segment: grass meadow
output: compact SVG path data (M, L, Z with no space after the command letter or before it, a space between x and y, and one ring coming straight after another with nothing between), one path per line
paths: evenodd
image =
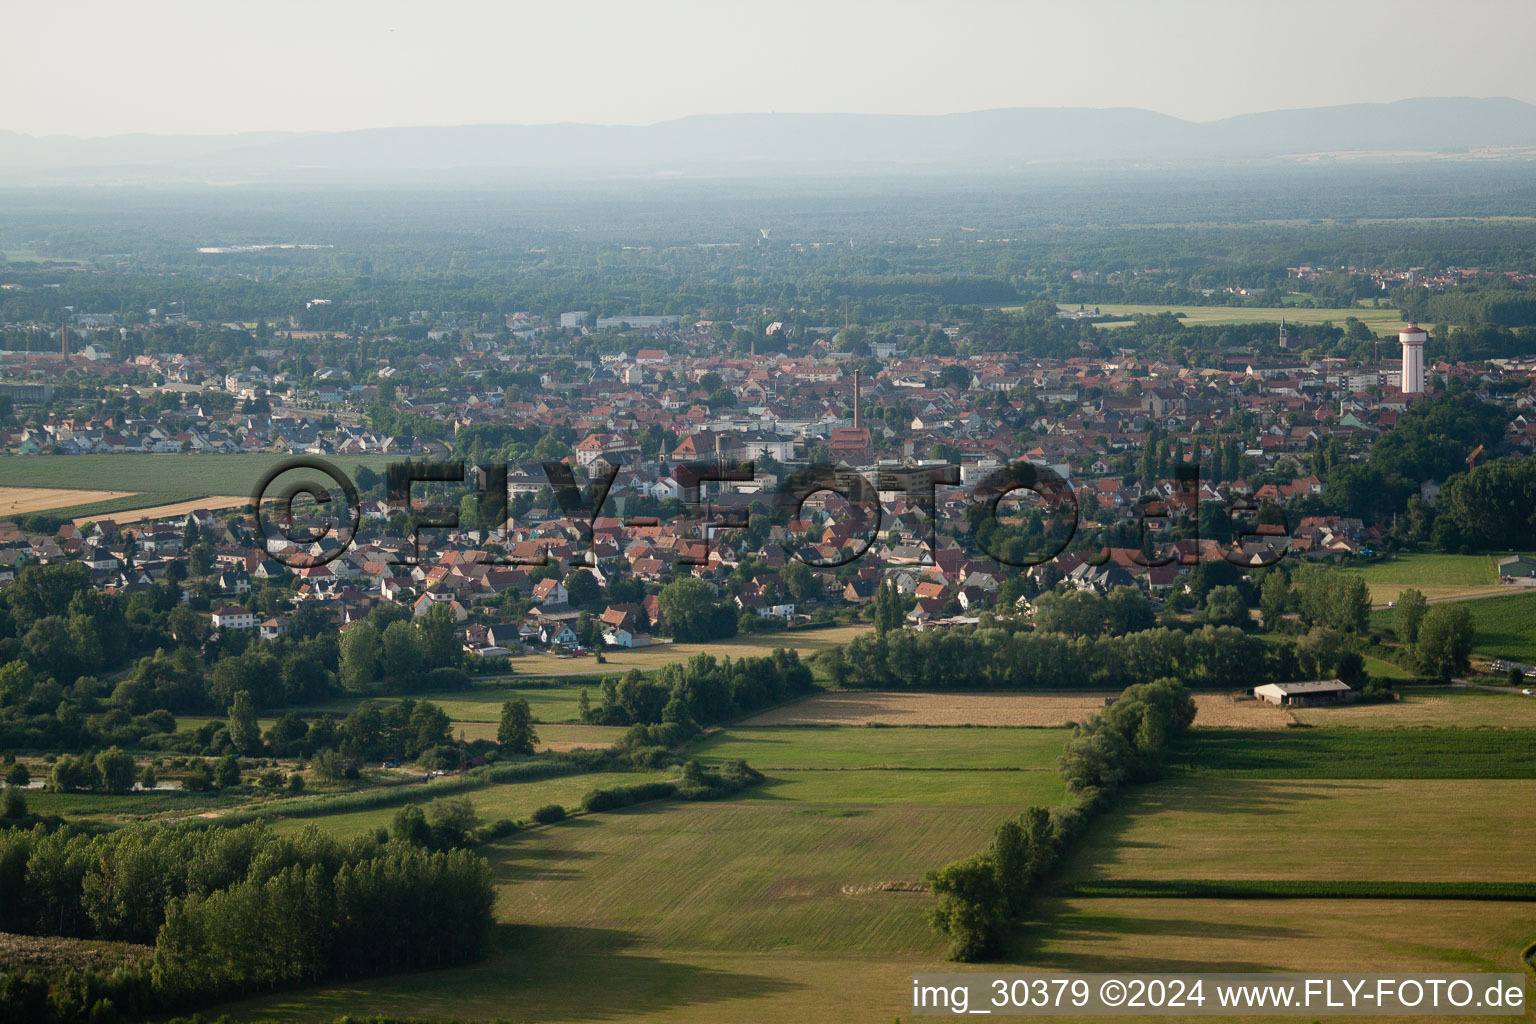
M1508 593L1510 588L1500 586L1497 569L1497 555L1463 555L1428 553L1408 553L1363 566L1343 568L1339 570L1361 576L1368 586L1373 604L1382 605L1396 600L1403 589L1416 588L1430 599Z
M1530 882L1529 850L1536 846L1536 814L1511 813L1513 808L1536 807L1536 779L1273 779L1182 777L1151 784L1094 821L1063 880L1070 882L1105 879L1310 880L1429 882Z
M733 726L716 733L698 745L695 751L701 760L714 761L741 758L758 770L787 769L1031 769L1055 773L1055 763L1069 735L1066 729L1029 728L785 727L753 727Z
M1179 306L1150 304L1096 304L1102 314L1120 316L1153 315L1163 313L1183 313L1182 322L1187 325L1229 325L1272 322L1278 324L1282 317L1289 324L1317 324L1330 323L1341 325L1351 316L1360 320L1378 334L1395 334L1403 329L1407 323L1396 308L1350 307L1313 309L1287 306L1275 307ZM1073 310L1076 306L1062 305L1062 310ZM1114 323L1102 325L1113 329Z
M1400 691L1400 699L1391 703L1351 704L1337 706L1301 707L1288 710L1295 720L1305 725L1333 727L1386 728L1427 726L1475 728L1536 728L1536 698L1464 688L1405 688Z
M576 809L585 793L594 788L665 780L671 778L670 773L600 772L495 784L464 791L482 820L487 823L506 818L517 820L528 819L536 808L550 804L560 804L570 810ZM311 824L339 835L354 835L387 826L401 805L396 804L317 817L284 819L274 822L274 829L281 832L299 831ZM422 786L414 802L424 804L442 795L429 786Z
M1030 804L1063 802L1067 797L1053 766L1065 731L1038 729L877 729L871 728L730 729L705 743L710 756L746 756L770 775L764 784L729 800L701 803L659 802L524 831L482 848L500 885L501 947L486 962L469 968L279 994L213 1010L294 1021L358 1011L489 1017L555 1021L605 1019L721 1021L889 1020L906 1011L912 970L952 967L924 917L929 900L922 892L881 890L884 883L916 884L929 868L984 847L998 821ZM558 802L562 787L584 791L601 777L580 776L525 783L514 797L487 788L470 796L481 807ZM278 826L377 827L357 816L341 815ZM796 767L771 770L758 754L771 748ZM894 771L844 769L896 762L934 767ZM957 770L1004 762L1027 771Z
M520 698L529 701L536 723L579 723L579 687L519 687L503 676L495 681L480 683L467 690L416 693L407 695L411 699L428 701L438 706L456 722L499 722L502 704ZM328 714L345 716L364 698L344 697L298 710L307 717ZM391 695L367 698L385 704L406 698ZM594 704L600 703L600 696L593 690L588 694Z
M1536 589L1508 595L1468 601L1464 604L1472 617L1475 631L1473 643L1473 656L1490 659L1504 658L1527 663L1536 663ZM1371 627L1391 631L1395 628L1396 609L1378 609L1371 613Z
M1187 773L1234 778L1301 779L1536 779L1536 738L1527 730L1428 727L1400 729L1359 729L1313 728L1268 732L1233 729L1201 729L1170 752L1167 765L1171 774Z
M1053 766L1068 733L1050 728L731 726L696 745L705 760L742 757L769 775L765 784L726 800L700 803L658 802L530 829L483 846L498 884L498 944L485 962L461 969L314 987L215 1007L209 1012L298 1022L362 1013L551 1021L606 1020L788 1024L811 1020L888 1021L910 1015L910 975L917 971L1345 971L1367 962L1384 970L1518 970L1520 950L1536 936L1530 901L1425 899L1424 885L1440 881L1466 892L1522 882L1536 824L1510 815L1536 798L1536 770L1516 756L1532 751L1531 733L1468 729L1199 729L1184 771L1130 791L1091 826L1060 884L1144 886L1095 896L1042 897L1000 962L954 965L924 919L930 898L913 889L928 869L985 847L997 822L1027 805L1068 799ZM521 817L542 803L575 804L592 785L645 778L626 773L552 778L482 788L469 794L483 817ZM1359 879L1419 886L1414 898L1311 899L1317 885L1359 885ZM277 824L358 832L387 823L392 807ZM1156 886L1264 886L1266 898L1165 898ZM1392 778L1416 765L1461 778Z

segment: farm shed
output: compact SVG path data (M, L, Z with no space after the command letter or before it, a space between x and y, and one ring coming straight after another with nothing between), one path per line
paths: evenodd
M1314 704L1336 703L1351 699L1353 692L1349 686L1338 679L1265 684L1254 688L1253 692L1256 697L1269 703L1282 706L1295 706Z
M1529 577L1536 576L1536 559L1526 555L1514 555L1498 560L1498 572L1501 577Z

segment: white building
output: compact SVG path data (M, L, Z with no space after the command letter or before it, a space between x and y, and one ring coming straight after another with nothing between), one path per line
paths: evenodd
M1427 337L1426 332L1411 321L1407 328L1398 334L1402 349L1401 391L1405 394L1424 394L1424 355L1423 350Z
M254 613L249 610L239 606L229 606L216 610L211 615L211 624L214 629L248 630L257 628L257 622Z
M1351 688L1339 679L1264 684L1254 688L1253 693L1258 698L1272 704L1282 706L1295 706L1307 704L1334 703L1351 699L1353 695Z

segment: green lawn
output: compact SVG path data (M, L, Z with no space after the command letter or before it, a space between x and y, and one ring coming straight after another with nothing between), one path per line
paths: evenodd
M819 768L826 769L892 768L957 769L1033 769L1054 774L1056 757L1061 753L1070 732L1065 729L1035 728L995 728L747 727L733 726L707 739L696 748L697 755L706 760L741 758L758 770Z
M172 492L183 492L195 495L248 495L266 471L294 457L275 453L216 455L168 453L164 454L126 453L97 455L16 457L0 460L0 485L17 486ZM358 465L366 465L378 472L399 459L388 456L339 456L326 460L351 476Z

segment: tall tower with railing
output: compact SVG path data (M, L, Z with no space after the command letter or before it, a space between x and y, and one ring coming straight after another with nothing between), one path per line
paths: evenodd
M1423 394L1425 386L1424 359L1424 348L1427 338L1427 333L1414 322L1410 322L1407 328L1399 333L1399 341L1402 347L1402 363L1400 389L1405 394Z

